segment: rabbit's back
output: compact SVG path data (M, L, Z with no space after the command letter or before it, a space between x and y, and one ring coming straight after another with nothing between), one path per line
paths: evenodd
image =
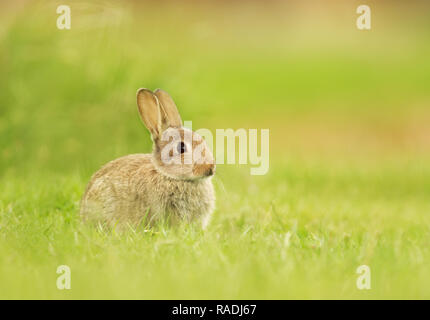
M112 226L117 224L128 223L135 226L144 220L153 222L164 218L170 221L201 219L205 222L213 210L215 200L213 187L210 179L206 179L189 181L172 179L159 173L153 163L151 154L132 154L109 162L93 175L88 185L81 202L81 214L85 220L102 222Z

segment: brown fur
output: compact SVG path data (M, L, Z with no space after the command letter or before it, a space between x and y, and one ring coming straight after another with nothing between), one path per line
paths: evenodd
M169 164L163 163L161 151L170 141L174 147L177 142L184 141L185 128L179 128L180 140L163 141L162 136L163 132L173 130L171 123L177 125L180 118L175 106L167 94L163 92L161 99L169 104L169 112L164 112L158 98L147 89L141 89L138 93L138 104L142 119L151 132L154 143L153 154L135 154L122 157L108 163L93 175L82 198L81 205L81 214L86 221L97 221L111 226L128 224L134 226L143 222L151 224L161 220L173 223L183 220L187 221L200 220L205 227L215 206L215 196L211 178L215 170L215 166L212 155L203 139L195 133L191 135L193 139L192 144L193 148L203 143L203 151L199 157L189 164L184 163L184 154L178 154L174 156L181 159L181 163ZM205 160L201 164L197 160Z

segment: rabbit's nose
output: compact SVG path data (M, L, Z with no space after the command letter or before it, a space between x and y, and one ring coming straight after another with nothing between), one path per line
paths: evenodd
M212 167L208 168L206 172L206 176L210 176L214 175L215 171L215 167Z

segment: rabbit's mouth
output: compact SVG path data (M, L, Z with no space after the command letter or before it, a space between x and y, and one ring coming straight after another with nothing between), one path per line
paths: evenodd
M208 164L199 164L194 166L192 172L193 170L193 174L195 177L206 178L212 176L215 174L216 167L215 164L211 163L206 163Z
M205 175L207 177L213 176L215 173L215 167L210 167L210 168L206 170Z

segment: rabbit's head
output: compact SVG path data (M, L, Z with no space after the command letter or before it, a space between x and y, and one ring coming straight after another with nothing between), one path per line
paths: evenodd
M153 152L153 161L155 166L159 172L171 178L185 180L194 180L212 176L215 172L215 162L211 152L203 138L196 133L186 128L182 127L182 121L177 108L172 98L165 92L159 89L153 92L147 89L139 89L137 93L137 102L140 115L145 125L151 134L154 145Z

